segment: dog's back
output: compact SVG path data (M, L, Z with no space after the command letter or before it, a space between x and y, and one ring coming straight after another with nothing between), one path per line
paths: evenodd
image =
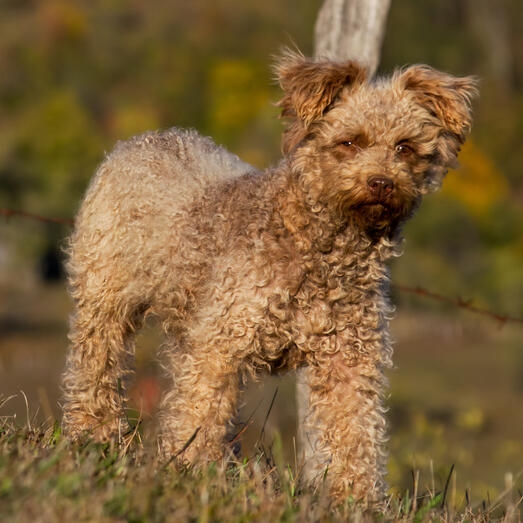
M118 144L101 165L91 183L76 219L75 231L70 240L68 271L73 298L77 280L89 281L89 289L83 289L82 293L96 294L109 286L144 295L148 290L127 288L132 280L137 287L144 278L136 278L142 270L162 271L166 260L171 260L179 248L180 239L179 234L184 228L189 210L220 184L253 170L251 166L208 138L202 136L195 131L174 128L163 132L149 132Z
M153 216L156 223L158 213L168 218L176 215L180 209L188 208L196 199L200 198L214 185L253 170L253 168L222 147L217 145L209 138L202 136L195 131L173 128L163 132L149 132L118 144L101 165L92 181L77 218L76 226L84 228L92 224L94 230L105 231L112 229L121 221L135 220L139 217Z

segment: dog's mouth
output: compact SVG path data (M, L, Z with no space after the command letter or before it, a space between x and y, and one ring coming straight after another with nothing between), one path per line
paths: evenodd
M392 207L390 203L390 202L379 200L375 200L377 201L370 201L361 203L354 206L352 207L355 209L359 209L370 208L374 207L384 209L389 209L389 211Z
M390 199L386 200L380 199L368 198L357 201L350 198L343 198L339 203L339 209L343 215L347 217L351 216L359 218L359 221L370 222L388 222L397 212L393 204Z
M388 202L383 201L369 201L360 203L352 207L352 211L365 217L369 221L386 222L392 219L396 214L393 206Z
M392 198L384 199L378 198L354 203L349 210L349 214L365 229L377 234L380 230L382 235L396 229L398 225L408 218L412 214L413 210L416 206L416 202L412 201L406 201L400 202L396 201Z
M410 216L417 205L419 199L396 190L387 191L370 191L360 192L348 191L338 195L337 206L338 212L347 219L356 223L360 227L375 236L391 233Z

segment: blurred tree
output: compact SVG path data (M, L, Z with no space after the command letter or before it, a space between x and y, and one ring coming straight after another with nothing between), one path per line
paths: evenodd
M19 123L18 131L12 142L9 157L17 169L20 182L19 188L24 191L23 200L31 211L51 215L70 216L73 212L94 164L101 159L102 144L94 122L73 92L65 90L52 92L45 98L32 105ZM21 200L23 195L17 195Z
M460 0L464 3L471 33L481 51L480 55L481 59L478 64L478 71L492 78L497 88L506 94L514 89L514 75L515 71L514 56L510 40L510 33L508 5L506 0L499 0L494 4L488 0Z
M334 0L325 0L317 19L315 27L315 55L341 60L353 59L359 61L368 67L370 75L374 74L379 65L381 48L385 33L385 26L391 0L369 0L365 1L351 0L340 1Z
M210 70L207 85L207 123L206 128L210 134L219 141L231 143L235 141L238 137L267 105L270 97L268 86L263 70L259 70L246 60L234 59L223 59L215 61Z

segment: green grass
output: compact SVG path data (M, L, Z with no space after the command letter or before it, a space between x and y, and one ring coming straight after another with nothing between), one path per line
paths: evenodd
M226 466L214 464L203 470L193 470L159 463L153 450L143 446L137 437L130 447L122 450L111 446L89 443L79 446L70 445L61 435L58 424L17 427L12 417L2 417L0 421L0 521L22 523L39 521L154 522L187 521L201 522L226 521L308 522L361 520L368 521L521 521L521 495L511 486L497 498L472 506L465 500L459 503L451 470L441 490L435 487L420 491L419 471L413 473L413 487L401 495L391 495L386 507L377 512L364 512L349 499L341 506L331 508L327 494L321 489L315 492L299 489L299 470L285 463L277 444L269 451L260 449L254 458Z

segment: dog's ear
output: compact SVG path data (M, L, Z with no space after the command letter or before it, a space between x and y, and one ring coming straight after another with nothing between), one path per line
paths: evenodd
M330 61L318 62L305 58L302 54L287 50L276 65L275 69L280 84L284 92L284 96L278 104L282 109L282 116L299 118L307 125L322 116L325 110L333 101L343 87L355 83L362 83L366 76L366 70L353 61L339 63Z
M401 87L412 92L417 103L423 107L440 121L442 129L440 153L444 155L444 161L450 166L455 161L460 147L464 142L471 128L472 119L471 100L478 94L476 77L455 77L449 74L438 71L426 65L414 65L402 70L398 76Z
M287 130L283 147L285 153L299 142L299 137L303 138L306 130L311 123L322 116L335 99L337 95L345 86L363 83L366 78L366 70L355 62L316 61L306 58L302 54L286 49L274 68L279 82L284 92L284 97L277 103L282 110L281 116L293 119L294 121Z

